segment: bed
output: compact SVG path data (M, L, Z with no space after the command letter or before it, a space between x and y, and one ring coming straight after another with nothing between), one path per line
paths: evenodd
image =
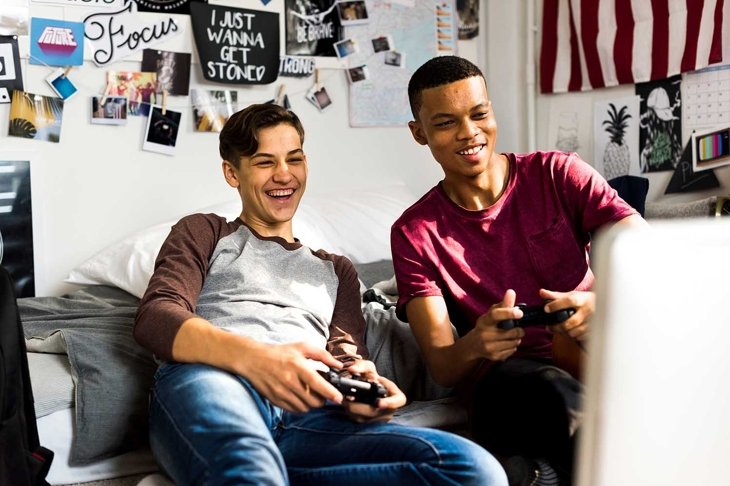
M74 269L67 280L80 288L64 296L17 299L25 333L41 445L54 451L55 457L47 479L55 485L89 482L125 476L151 474L138 484L149 486L169 484L160 474L147 444L147 398L156 366L151 355L135 343L131 333L137 305L152 272L155 256L174 221L167 221L144 230L108 247ZM366 344L381 374L397 381L412 402L400 412L396 420L402 423L458 429L465 423L465 412L450 396L450 390L437 386L429 377L408 326L395 317L394 308L386 304L394 298L395 291L389 244L389 226L415 199L402 184L366 191L353 191L304 197L294 221L294 234L308 246L346 255L355 263L361 282L361 293L368 291L381 297L380 302L362 303L367 326ZM232 219L238 215L240 202L232 201L199 210L215 213Z

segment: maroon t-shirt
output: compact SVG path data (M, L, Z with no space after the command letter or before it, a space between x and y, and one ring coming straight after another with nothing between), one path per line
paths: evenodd
M615 222L637 212L621 199L601 176L575 154L555 152L538 152L529 154L508 154L510 174L506 189L498 201L487 209L476 211L466 210L450 200L439 183L404 213L392 226L391 246L399 296L396 313L404 320L407 302L416 297L443 296L452 322L461 336L473 328L478 317L487 312L490 306L501 301L506 290L515 289L518 302L534 305L542 303L539 293L540 287L555 291L590 290L594 280L589 264L590 233L607 223ZM540 327L529 327L515 357L550 358L552 334Z

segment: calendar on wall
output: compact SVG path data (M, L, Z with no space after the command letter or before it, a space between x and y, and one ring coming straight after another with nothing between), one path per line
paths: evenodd
M683 125L685 131L683 139L688 139L694 130L702 130L725 126L730 126L730 64L711 66L700 70L685 74L683 79L684 91Z

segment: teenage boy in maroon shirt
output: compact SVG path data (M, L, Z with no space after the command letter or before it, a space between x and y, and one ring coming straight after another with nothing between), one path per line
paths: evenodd
M473 438L503 459L511 484L556 484L571 481L574 432L578 425L581 384L553 362L553 332L581 341L586 337L595 300L588 254L591 233L609 224L645 224L637 212L622 200L600 175L575 154L540 152L525 154L500 153L495 150L497 124L483 74L473 63L455 56L441 56L428 61L413 74L408 89L414 120L408 124L416 143L427 146L443 170L445 178L408 209L392 226L391 245L399 294L397 314L409 322L434 379L442 385L467 389ZM543 306L548 313L570 308L576 312L560 325L498 329L499 321L523 317L516 302Z

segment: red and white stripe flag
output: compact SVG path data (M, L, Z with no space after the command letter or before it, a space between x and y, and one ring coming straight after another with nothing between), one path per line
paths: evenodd
M554 93L585 90L662 79L684 72L692 71L723 60L723 45L725 52L725 61L730 63L730 19L723 23L723 16L730 17L730 0L543 0L542 39L540 61L540 88L542 93Z

